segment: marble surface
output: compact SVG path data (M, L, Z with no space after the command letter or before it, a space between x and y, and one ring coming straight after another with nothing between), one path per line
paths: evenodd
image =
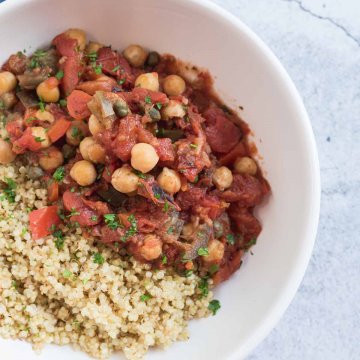
M259 35L276 54L289 73L302 96L313 126L318 147L322 180L322 200L320 224L314 252L302 284L294 300L278 325L261 345L249 356L248 360L324 360L351 360L360 359L360 172L360 58L360 0L215 0L216 3L229 10Z
M276 54L291 76L303 98L311 119L318 147L322 176L322 202L320 224L314 252L302 284L294 300L278 325L261 345L249 356L248 360L351 360L360 359L360 168L360 148L358 144L360 137L360 0L213 0L218 4L229 10L256 32Z

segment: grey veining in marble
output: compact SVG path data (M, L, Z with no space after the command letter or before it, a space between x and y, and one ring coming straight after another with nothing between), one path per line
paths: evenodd
M360 0L214 0L220 5L229 10L250 27L265 41L278 57L289 73L303 98L310 117L315 134L319 153L322 181L322 200L320 224L314 252L302 284L293 302L278 325L261 345L249 356L249 360L319 360L360 360L360 167Z

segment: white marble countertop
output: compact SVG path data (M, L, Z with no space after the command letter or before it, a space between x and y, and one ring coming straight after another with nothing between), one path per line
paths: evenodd
M293 302L278 325L261 345L248 358L252 360L309 360L351 360L360 359L360 171L360 57L360 0L213 0L218 4L230 11L245 23L263 39L278 57L289 73L303 98L311 120L318 147L322 180L322 200L320 224L315 248L303 282Z

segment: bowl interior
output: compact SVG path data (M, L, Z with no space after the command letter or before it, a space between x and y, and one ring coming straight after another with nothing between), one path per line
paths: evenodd
M244 110L239 113L250 125L260 154L264 159L260 161L272 188L272 194L267 203L258 210L264 229L253 250L254 256L248 255L240 271L215 291L215 297L221 301L222 307L217 316L192 322L190 326L190 340L185 343L178 343L166 351L152 351L148 359L201 359L238 358L245 356L270 330L285 310L301 281L312 249L317 223L319 207L319 174L315 144L307 116L297 92L283 69L259 39L230 15L213 5L203 1L163 0L109 0L100 2L95 0L34 0L30 2L23 0L13 0L0 5L0 41L1 45L0 62L5 61L9 54L25 49L30 52L50 41L52 37L70 27L84 28L91 38L120 49L131 43L138 43L161 52L168 52L202 67L208 68L215 78L215 87L224 100L231 106L243 106ZM9 355L9 359L15 359L26 351L26 359L63 359L65 355L69 359L87 359L85 355L67 348L48 347L39 357L32 353L29 344L0 340L0 346Z

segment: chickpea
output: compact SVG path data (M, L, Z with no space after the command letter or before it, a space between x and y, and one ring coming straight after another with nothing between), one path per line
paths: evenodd
M13 73L6 71L2 72L0 72L0 96L15 89L17 82L15 75Z
M79 50L83 51L85 49L86 43L86 35L84 31L79 29L73 28L75 29L70 29L65 32L65 34L69 36L71 38L77 40L78 46L79 46Z
M218 189L222 191L230 187L233 181L233 176L231 170L225 166L223 166L218 168L214 171L212 179L215 185Z
M97 53L99 49L103 47L103 45L97 42L92 42L91 40L86 47L86 51L85 49L86 54L90 54Z
M0 139L0 164L7 164L12 162L16 158L16 154L12 151L12 144L2 139Z
M94 163L104 163L105 159L105 150L100 144L96 143L96 142L93 137L85 137L81 142L79 147L80 151L81 154L84 159L90 161Z
M31 129L32 135L34 138L36 142L38 142L41 146L41 148L48 148L51 144L50 138L48 137L46 129L42 127L38 126L39 127L32 127Z
M135 81L135 87L139 87L147 89L153 91L159 91L159 84L158 75L155 71L151 73L145 73L138 76Z
M194 227L192 223L188 223L184 225L182 229L182 237L187 238L189 238L194 232Z
M96 134L101 132L105 130L105 129L104 125L100 122L96 116L92 114L89 119L88 124L89 130L92 135L96 135Z
M54 103L58 101L60 97L60 91L58 86L59 84L58 80L54 77L51 77L46 80L42 82L37 86L36 90L37 94L42 101L49 103Z
M164 79L163 84L163 88L165 93L169 96L178 96L180 95L184 92L186 88L186 84L182 77L181 77L177 75L169 75Z
M162 243L159 237L155 235L147 235L144 239L143 245L139 248L139 253L145 260L150 261L157 259L162 253Z
M136 191L138 186L138 181L139 179L137 175L133 173L132 169L127 165L125 165L120 168L116 169L112 175L111 183L116 190L122 193L126 193L127 194Z
M76 146L80 144L81 140L89 133L87 125L83 121L77 120L78 121L73 121L66 133L66 142L70 145Z
M181 182L179 174L175 171L166 167L164 167L162 171L157 178L157 181L160 187L165 191L171 194L173 194L179 191L181 187Z
M124 50L123 54L126 59L130 64L131 65L135 67L143 67L148 55L147 51L144 50L141 46L137 45L130 45Z
M76 181L79 185L83 186L87 186L90 185L95 182L97 175L96 170L93 164L90 162L86 160L81 160L76 162L73 166L70 171L70 175L72 179Z
M0 96L0 101L6 110L10 109L18 102L18 98L16 97L15 92L8 92Z
M202 260L207 263L216 263L220 262L224 255L224 244L220 241L216 239L213 239L209 241L208 246L208 251L209 255L207 256L202 257Z
M236 172L244 174L255 175L257 171L257 165L255 161L252 158L248 157L244 156L246 157L237 158L235 161L234 166Z
M55 120L54 116L48 111L45 110L45 111L38 110L35 114L35 117L39 120L51 123L53 123Z
M53 170L57 168L63 164L64 160L64 158L62 152L55 147L50 147L50 148L40 154L39 159L39 164L43 170L47 171L49 170Z
M161 110L162 119L167 120L168 120L175 117L184 117L186 114L183 104L176 100L170 100L168 104Z
M133 168L142 172L146 173L153 169L159 161L159 157L156 152L153 146L145 143L139 143L134 145L131 151L131 164Z

